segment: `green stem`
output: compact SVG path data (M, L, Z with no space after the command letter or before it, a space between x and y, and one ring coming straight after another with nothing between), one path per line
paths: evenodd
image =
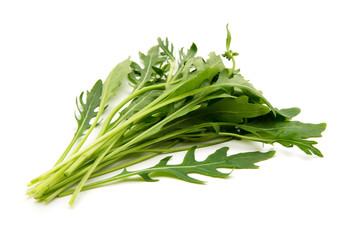
M88 166L70 177L65 179L58 184L53 186L53 189L40 199L40 201L43 200L46 202L49 202L59 194L65 190L72 186L76 183L81 179L83 174L84 174L89 170L90 166ZM97 172L93 173L90 177L90 178L94 178L123 168L120 166L124 166L126 165L117 166L117 167L98 172L101 169L112 163L111 161L108 165L108 163L104 163L98 166L96 170ZM150 158L160 154L161 153L154 153L154 156L153 154L149 154L143 157L138 161L142 161ZM178 141L173 142L175 143L170 144L170 148L178 143ZM123 154L124 156L135 151L132 151L128 150L126 154Z
M63 175L65 169L62 169L54 173L38 185L35 186L33 190L35 194L34 198L36 199L41 197L45 192L47 190L52 186L58 177Z
M123 175L119 177L118 176L102 180L96 182L83 186L82 191L88 190L90 189L97 188L105 184L111 183L111 182L115 181L128 177L135 175L139 171L135 171L128 174ZM70 189L70 190L65 191L59 194L58 193L58 197L61 197L69 195L73 193L74 191L74 189Z
M148 151L160 153L171 153L183 151L189 150L192 146L190 144L190 146L178 148L171 149L167 148L157 149L145 149ZM221 140L215 141L215 142L198 145L197 144L197 148L201 148L210 146L215 145L229 141L233 139L234 138L229 137Z
M175 66L175 61L172 61L170 64L170 68L169 73L167 79L167 84L171 84L172 79L173 75L173 73Z
M69 152L70 151L77 140L78 138L78 131L74 136L69 144L58 160L55 165L56 165L62 162L68 154Z
M79 151L79 150L82 146L86 140L89 136L92 131L96 126L99 120L99 119L104 111L105 107L105 106L101 104L96 117L93 121L91 127L87 130L85 135L83 136L81 140L73 151L73 153L75 153Z
M152 135L152 133L155 133L166 124L173 120L174 119L183 112L185 112L187 108L188 109L193 108L200 100L199 98L195 100L186 105L164 119L156 124L145 131L138 135L130 141L115 150L114 152L119 152L128 147L132 146L137 143L141 141L143 141Z
M104 122L102 127L98 135L98 137L102 136L105 132L107 130L108 126L115 115L121 108L131 100L140 95L148 91L156 89L165 87L165 86L164 82L163 84L159 84L142 88L143 89L136 89L126 98L115 107L109 114Z
M219 132L219 135L224 136L231 136L236 138L240 138L242 139L255 141L267 143L271 143L274 141L270 140L256 137L254 137L243 135L237 134L225 132Z
M171 133L171 135L167 134L161 138L156 138L149 141L147 141L142 144L126 150L119 153L120 154L106 156L106 159L110 159L108 160L104 159L103 163L97 168L100 169L106 167L106 166L115 162L122 157L135 152L139 149L146 148L144 147L150 146L166 139L169 139L174 137ZM58 184L53 185L52 183L51 187L52 185L54 190L55 189L62 186L62 185L74 180L72 179L76 179L81 176L86 172L87 172L90 167L91 166L88 166L83 169L79 170L80 171L73 173L70 177L66 177L64 176L62 171L62 175L56 175L61 177L56 179L58 183ZM180 132L184 131L188 131L186 130L181 130ZM48 188L44 189L48 191ZM35 190L30 190L33 191Z
M231 56L231 57L233 64L232 69L230 71L228 75L228 77L230 77L234 74L236 63L236 62L233 56Z
M72 206L76 198L84 185L90 176L98 165L114 145L115 141L113 141L113 143L101 154L99 158L97 158L90 168L81 180L74 192L73 196L72 197L69 202L70 205Z
M64 174L66 177L72 175L74 171L80 167L83 163L87 162L90 157L96 152L100 150L99 148L105 149L104 144L105 144L109 145L111 140L115 139L114 140L114 143L118 140L123 133L124 131L123 132L112 138L108 138L107 142L99 146L93 147L89 149L80 156L77 160L72 163L70 167L68 167Z

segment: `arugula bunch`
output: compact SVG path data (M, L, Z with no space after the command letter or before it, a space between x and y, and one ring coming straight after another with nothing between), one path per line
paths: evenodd
M321 153L314 145L318 143L308 138L320 137L326 126L326 123L312 124L290 120L300 112L299 108L275 109L261 93L235 69L236 62L233 58L239 54L230 49L231 35L227 26L226 52L222 56L233 61L233 68L226 68L220 56L211 51L207 59L197 56L197 46L193 43L187 51L180 49L176 59L173 44L167 40L158 39L158 44L149 49L147 53L139 53L141 63L134 62L129 58L118 64L110 73L104 82L98 80L90 91L82 92L76 101L78 112L76 119L78 127L71 142L54 166L49 170L31 181L27 193L39 201L49 202L57 197L73 194L69 204L72 205L80 191L98 187L136 175L141 176L144 181L156 181L152 175L166 175L194 183L203 183L200 180L190 177L189 173L196 173L213 177L224 177L228 175L217 170L221 168L237 169L258 168L254 163L271 158L275 152L249 152L227 156L227 146L219 149L202 162L195 161L194 153L196 148L214 145L234 139L238 140L245 139L269 144L278 143L286 147L296 146L309 155L313 154L322 157ZM128 171L127 167L158 155L188 150L182 163L177 165L169 165L170 157L166 157L153 167L135 171ZM127 79L133 90L122 102L115 106L109 106L111 110L104 119L103 113L108 107L109 100L117 94L119 87ZM105 175L120 170L117 175L86 184L88 179ZM100 127L96 139L89 143L85 142L95 127ZM102 117L103 123L98 124Z

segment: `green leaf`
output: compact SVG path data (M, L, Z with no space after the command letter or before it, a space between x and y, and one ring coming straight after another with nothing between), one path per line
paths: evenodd
M191 116L202 118L206 121L228 122L235 123L241 123L244 119L248 118L252 118L264 115L270 112L269 108L263 105L259 104L248 103L248 96L242 96L237 98L225 98L218 101L204 108L198 110L192 113Z
M140 176L146 181L158 181L150 177L151 174L169 176L188 182L202 184L204 182L188 175L193 173L218 178L225 178L229 176L229 173L223 173L217 170L220 168L233 169L255 169L259 167L255 163L274 157L275 151L270 151L265 153L259 152L247 152L227 156L228 147L224 147L219 149L215 152L207 157L204 161L197 161L195 158L195 151L196 147L192 147L186 154L182 163L175 165L169 165L168 163L170 156L163 159L156 165L150 168L136 171L128 171L127 169L115 176L104 180L105 183L116 181L125 178L136 175ZM88 188L90 184L84 188ZM94 183L95 186L98 183Z
M274 136L285 137L289 136L293 134L297 134L303 139L314 137L321 137L321 133L326 129L326 123L314 124L308 123L304 123L297 121L281 121L277 122L273 121L267 122L253 121L239 126L248 131L261 136L265 134L273 135Z
M214 53L216 52L211 52L207 55L210 57L206 60L206 62L205 66L209 65L210 66L217 65L219 66L219 70L220 72L224 69L225 69L224 63L223 62L220 56L216 54Z
M168 98L166 99L172 98L191 91L198 89L204 81L208 80L209 82L218 74L222 67L222 62L219 57L219 61L218 59L212 59L206 62L210 64L201 71L196 71L198 72L195 76L190 78L175 85L169 85L167 89L173 92L168 96Z
M238 125L239 128L244 130L260 138L264 142L270 143L277 142L281 144L286 147L291 147L294 145L298 147L303 151L309 155L314 154L321 157L323 156L320 151L313 146L313 145L318 143L314 141L305 140L309 138L322 137L321 133L326 129L326 123L315 124L298 122L299 121L261 121L261 119L257 119L256 121L252 121L247 123Z
M155 73L159 75L160 79L164 74L165 73L163 69L153 66L152 65L152 69L156 72Z
M218 79L217 80L216 84L220 84L231 83L236 84L240 86L245 86L245 87L253 89L261 94L262 94L262 92L257 90L253 85L240 74L237 74L235 75L231 78L229 78L229 69L225 68L220 74ZM235 87L235 90L239 92L243 92L242 91L239 87Z
M162 55L165 55L169 57L170 59L170 60L174 61L175 59L174 55L173 57L174 52L174 48L172 42L170 45L167 37L165 40L165 42L160 38L158 38L158 43L160 47L163 51Z
M199 57L196 57L188 59L182 67L182 71L181 72L180 77L182 76L183 81L195 77L198 73L202 72L205 68L205 62L203 58Z
M281 109L277 109L275 110L277 114L277 115L281 116L284 120L289 120L296 116L301 112L300 108L294 107L293 108Z
M190 59L194 58L194 57L197 52L197 45L196 47L195 43L192 43L191 47L190 48L187 52L186 55L183 51L183 47L179 52L180 59L179 63L179 67L183 65Z
M237 73L234 77L230 78L229 77L228 69L224 69L220 74L218 79L216 83L218 85L222 85L223 87L228 93L232 91L232 89L239 94L243 94L249 97L252 102L259 103L264 103L270 108L274 115L276 114L275 109L267 99L263 96L261 91L256 90L253 85L246 80L245 80L243 76ZM232 85L234 86L230 86L226 87L226 85Z
M75 116L78 126L75 134L76 138L78 138L83 135L84 135L84 131L88 130L91 126L90 121L97 116L98 112L94 111L99 107L101 99L102 89L103 85L101 80L98 80L95 84L90 91L86 91L86 99L85 104L83 100L84 95L83 91L77 99L76 98L76 103L78 111L79 116Z
M115 66L114 68L110 73L106 79L103 85L102 100L102 104L103 108L108 101L112 96L116 95L115 91L118 89L121 84L121 81L126 78L130 71L129 67L131 62L129 58Z
M135 88L140 88L152 80L153 73L157 73L159 74L163 73L155 66L160 65L165 61L166 57L161 57L159 53L159 46L155 46L149 49L146 55L140 52L139 56L143 63L144 67L142 68L138 63L134 62L132 62L130 66L132 70L132 71L128 76L128 78Z
M155 89L156 90L149 91L144 93L133 100L129 105L129 106L124 109L120 112L120 119L122 120L126 120L138 112L146 106L157 98L162 94L163 90L159 90Z

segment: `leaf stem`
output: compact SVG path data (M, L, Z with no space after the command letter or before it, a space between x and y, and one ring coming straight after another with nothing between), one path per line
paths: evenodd
M73 137L71 141L65 150L57 161L55 165L55 166L63 161L68 154L69 152L70 151L77 140L78 138L78 131Z
M102 136L106 131L108 127L108 126L115 115L121 108L131 100L140 95L148 91L160 88L164 88L165 87L165 83L161 83L163 84L159 84L142 88L143 89L136 89L126 98L113 109L109 114L104 122L98 135L98 137Z
M70 205L72 206L77 196L88 179L98 165L103 159L113 146L115 142L114 140L111 145L101 154L99 158L97 158L91 166L90 168L81 180L74 192L73 196L72 197L69 202Z
M167 83L170 84L171 84L172 79L173 75L173 73L175 66L175 61L171 61L173 62L170 62L170 68L169 73L167 79Z
M232 55L232 59L231 57L232 61L233 64L232 67L228 75L228 77L230 77L234 74L236 63L235 59Z

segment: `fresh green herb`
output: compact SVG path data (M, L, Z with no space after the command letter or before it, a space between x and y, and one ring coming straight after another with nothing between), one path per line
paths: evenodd
M193 173L219 178L227 178L231 173L223 173L217 169L221 168L236 169L255 169L259 167L253 163L256 163L271 158L275 153L275 151L270 151L265 153L257 152L253 152L241 153L227 156L228 147L223 147L219 149L214 153L210 155L203 161L196 161L194 154L196 147L192 147L187 152L182 163L175 165L168 165L168 161L170 160L171 156L163 158L157 165L149 168L135 171L128 171L125 167L122 172L114 176L85 186L82 190L87 190L99 187L100 186L112 183L128 177L131 177L136 175L141 176L144 181L153 182L158 181L158 179L153 179L150 175L163 176L168 176L192 183L204 184L204 182L188 175L188 174ZM70 195L74 193L74 190L68 190L61 193L60 196Z
M86 104L83 100L84 95L83 91L77 99L76 98L76 103L78 111L79 116L75 116L78 126L73 138L68 146L65 150L56 164L57 164L63 161L78 139L83 136L85 131L91 127L90 121L97 116L96 108L100 106L100 98L102 91L102 81L98 80L95 84L91 90L86 92Z
M150 48L147 54L139 53L141 63L134 62L128 58L116 66L103 83L99 80L90 91L86 91L86 103L83 92L77 100L78 113L76 117L78 128L71 142L54 167L33 180L29 184L28 194L40 201L48 202L57 197L73 194L70 202L71 206L80 192L136 175L140 176L147 181L153 181L152 175L163 174L194 183L203 183L189 176L188 173L196 173L214 177L226 177L227 174L219 172L218 168L240 169L245 168L257 168L253 163L273 157L274 152L261 153L257 152L243 153L227 156L227 148L221 148L202 162L195 161L194 152L196 148L210 146L234 139L238 140L243 139L271 144L278 143L286 147L296 146L309 155L313 154L322 157L321 152L314 146L317 142L308 139L321 136L327 124L311 124L290 120L300 112L299 108L280 109L274 108L262 94L235 69L236 63L234 57L239 54L230 49L231 35L227 24L226 52L222 55L233 62L232 68L225 67L220 56L212 52L207 59L197 56L197 47L194 43L186 52L182 48L178 52L179 56L176 60L173 44L166 40L158 39L158 45ZM168 156L151 168L128 172L127 167L158 155L189 150L181 164L170 165ZM118 88L126 78L134 90L120 103L113 107L106 117L102 116L109 100L118 92ZM122 170L115 176L86 184L88 179ZM91 142L86 142L87 138L98 125L100 118L104 119L96 138Z

